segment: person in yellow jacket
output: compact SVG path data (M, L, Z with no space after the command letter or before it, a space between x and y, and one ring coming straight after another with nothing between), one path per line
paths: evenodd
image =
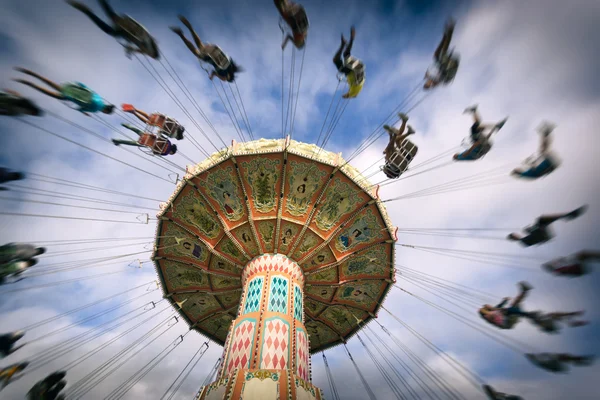
M365 67L363 62L355 57L351 56L351 51L355 35L355 29L353 25L351 28L351 36L348 44L342 34L341 39L341 44L333 59L334 64L339 72L344 74L349 86L348 92L341 97L346 98L356 98L364 86L365 78ZM342 57L342 51L343 53L343 60Z
M7 386L12 381L14 376L22 372L29 364L28 362L23 362L21 363L13 364L3 368L0 368L0 384L1 382L0 390Z

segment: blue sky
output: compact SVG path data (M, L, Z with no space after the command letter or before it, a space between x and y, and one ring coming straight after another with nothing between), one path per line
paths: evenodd
M542 247L526 249L505 241L400 234L399 243L436 247L524 255L512 269L399 247L397 263L473 287L500 297L515 295L515 283L526 278L535 288L525 306L530 309L567 311L586 308L590 327L563 330L560 335L546 336L523 322L506 334L544 351L598 352L598 296L599 274L567 281L544 274L530 256L548 259L599 246L600 182L596 177L600 152L596 128L600 122L600 82L597 75L600 5L594 0L522 2L397 1L304 2L311 23L295 124L295 139L315 142L337 83L332 59L342 33L348 37L351 24L358 28L353 53L367 63L367 81L361 96L351 101L326 148L347 156L402 100L421 79L440 37L445 19L452 14L457 20L454 44L461 55L461 68L453 85L431 93L410 115L419 151L416 164L459 145L468 132L470 120L461 114L465 107L478 102L485 121L511 116L489 155L478 163L447 166L380 188L384 200L499 167L509 170L537 149L536 126L545 118L557 123L554 146L563 163L557 171L543 180L525 183L506 177L502 184L387 203L393 222L402 228L524 227L541 213L566 211L587 202L591 208L583 219L556 225L557 238ZM0 18L1 86L19 90L47 109L110 139L115 134L103 125L10 80L19 75L12 66L26 66L58 82L80 80L116 104L127 102L147 111L159 110L177 118L208 152L214 151L197 129L136 60L127 60L121 47L62 1L6 0ZM277 12L271 1L112 1L116 11L128 13L147 27L226 143L238 137L212 86L194 58L168 27L180 24L176 15L185 13L205 41L218 44L247 70L239 76L238 84L255 137L279 138L281 121L281 54ZM499 389L531 399L594 398L594 381L600 367L576 368L568 375L556 376L532 367L523 357L394 288L385 306L437 345L450 352ZM175 186L92 153L16 121L3 118L0 130L5 143L0 151L0 165L158 199L167 199ZM0 332L9 331L155 279L150 263L137 270L125 265L149 253L128 257L125 263L35 277L0 289ZM155 226L84 221L0 216L0 242L122 237L153 237ZM127 395L132 399L162 393L204 339L195 333ZM48 115L29 121L165 178L167 171ZM476 390L382 311L379 320L469 398L481 398ZM182 322L85 397L100 399L187 329ZM0 200L4 211L134 221L135 215ZM326 352L343 399L365 398L342 348ZM158 209L158 202L104 194L26 179L20 185ZM19 399L37 379L92 349L85 346L4 389L2 398ZM103 245L50 247L43 263L55 263L144 251L141 245L83 254L52 256L52 252ZM394 397L356 339L348 345L381 400ZM191 398L222 350L213 344L176 398ZM29 341L142 293L132 293L27 333ZM26 347L1 365L20 360L102 322L97 320ZM45 283L118 270L124 273L41 290L11 291ZM470 315L399 278L398 285L415 294L460 313L479 323L474 306ZM386 143L382 139L352 161L362 171L379 158ZM68 373L72 383L117 351L116 346ZM41 197L12 191L0 196L108 208L102 205ZM320 354L313 358L313 381L330 397ZM198 163L204 157L189 141L182 141L179 149ZM114 317L161 296L158 291L109 315ZM168 82L206 132L212 133L179 89ZM132 333L115 344L119 350L142 333ZM115 127L124 121L117 114L101 118ZM182 168L188 162L179 154L170 159ZM94 0L85 2L101 15L101 9ZM385 177L380 173L370 179L377 183ZM500 239L509 231L490 233ZM161 64L154 64L168 81ZM107 333L101 340L108 340L116 334ZM289 69L289 47L284 57Z

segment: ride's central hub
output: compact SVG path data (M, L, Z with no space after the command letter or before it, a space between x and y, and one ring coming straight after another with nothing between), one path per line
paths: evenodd
M230 400L321 399L320 390L310 383L310 354L328 349L347 340L376 314L394 279L394 254L395 230L378 195L378 189L338 154L287 138L237 143L188 168L185 176L157 215L159 220L153 257L165 296L191 327L224 348L218 380L202 388L197 397L202 400Z
M306 381L310 381L309 348L308 336L304 323L303 298L304 286L304 275L299 265L287 257L279 254L267 254L255 258L247 264L242 273L243 292L237 316L231 327L226 341L224 361L220 376L222 378L229 375L238 369L292 370L294 374Z

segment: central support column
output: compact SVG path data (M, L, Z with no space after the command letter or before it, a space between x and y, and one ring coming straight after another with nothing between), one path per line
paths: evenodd
M223 362L218 375L219 380L201 390L199 399L222 399L266 400L285 399L321 399L320 390L311 385L309 342L304 322L303 298L304 284L304 275L299 265L284 255L267 254L255 258L247 264L242 274L243 291L237 317L232 323L225 345Z
M292 260L282 255L264 255L256 258L247 264L242 274L242 283L244 290L237 318L233 322L227 342L228 346L225 360L220 377L231 374L235 369L274 369L279 370L290 369L303 380L310 381L308 336L303 321L304 316L303 305L304 275L300 267Z

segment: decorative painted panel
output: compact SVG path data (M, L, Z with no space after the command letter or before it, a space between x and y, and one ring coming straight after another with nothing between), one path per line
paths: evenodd
M302 226L288 221L282 221L281 224L279 236L278 250L280 253L287 254L302 228Z
M244 306L244 310L243 315L251 312L257 312L259 311L262 294L263 289L263 285L264 277L256 277L251 280L248 286L248 290L246 296L246 301Z
M325 324L319 321L311 320L306 323L305 326L309 335L311 348L317 348L326 344L331 343L339 339L339 336L329 327Z
M260 362L259 367L266 369L289 369L288 365L290 354L290 324L282 318L276 317L272 317L265 320L263 330L262 344L260 354Z
M327 306L323 304L315 301L309 298L305 298L305 311L308 316L313 317L319 314L319 313Z
M214 239L219 236L221 229L221 225L215 216L211 208L200 195L196 193L196 189L190 186L183 190L173 207L172 213L172 217L196 228L202 236L208 239Z
M208 274L201 269L178 262L164 259L159 261L163 275L169 282L169 291L186 290L199 290L210 289L208 278Z
M173 300L181 305L182 310L193 322L203 317L222 309L220 305L212 295L205 293L187 293L189 294L174 295Z
M312 257L301 264L305 271L310 271L324 266L332 263L336 261L336 259L329 247L330 246L325 246L314 255Z
M246 252L254 256L258 255L260 252L250 225L247 223L230 232L242 246Z
M225 342L234 318L230 314L224 313L217 313L212 317L199 323L197 326L204 331L204 333L221 340ZM239 299L239 292L237 296Z
M241 282L240 278L236 277L229 277L218 275L210 275L210 279L212 288L215 291L231 290L232 289L241 288Z
M274 248L275 240L274 241L276 220L261 220L255 222L256 227L259 238L262 242L264 247L267 252L273 252Z
M280 392L280 386L281 384L285 385L285 380L281 382L281 374L276 372L268 371L260 371L246 372L244 382L240 399L252 400L254 399L259 400L266 399L281 399Z
M216 247L217 250L221 252L224 256L229 257L239 263L243 265L247 262L246 258L241 251L233 242L229 237L224 237L219 243Z
M240 167L244 169L246 174L248 185L251 189L249 195L254 210L260 213L268 213L275 210L277 199L276 187L280 178L281 164L281 160L277 159L271 159L267 157L254 158L249 161L244 161L240 162Z
M361 190L353 183L339 177L335 177L333 181L328 187L322 199L317 213L311 225L315 225L321 231L327 232L336 226L342 223L345 218L349 217L352 212L360 207L367 199L366 195L361 195Z
M310 373L309 368L309 347L308 338L306 332L301 328L296 328L296 360L297 364L296 369L296 374L305 381L309 381L310 378L309 373Z
M302 305L303 301L302 296L302 291L298 285L294 284L294 318L299 321L303 323L303 309Z
M222 258L216 256L212 256L210 261L210 265L209 269L212 271L225 273L229 275L230 274L234 274L239 276L241 269L235 265L228 261Z
M307 282L313 284L338 283L337 267L329 267L322 270L317 270L307 275Z
M201 183L199 187L212 201L218 205L217 209L220 215L233 222L241 220L245 216L243 193L239 185L239 182L234 165L225 165L227 166L215 168L204 177L199 179Z
M387 278L392 276L392 267L389 263L391 249L390 251L391 244L383 244L372 247L357 255L349 257L348 260L343 262L340 266L341 279L353 279L366 277L373 278Z
M382 230L381 223L375 213L374 208L368 208L355 217L353 221L338 234L333 240L334 248L340 253L344 253L351 251L359 246L373 243L379 240L384 240L388 234Z
M339 287L335 295L334 301L349 304L364 309L373 310L377 304L374 299L377 299L384 288L386 284L386 282L378 280L373 280L369 281L361 281L349 282Z
M270 285L268 305L268 311L274 312L287 313L288 305L288 294L289 282L288 278L281 276L272 276Z
M226 374L229 374L236 369L250 368L249 367L252 355L252 346L255 340L256 323L256 319L250 318L246 318L237 323L231 332L232 336L226 367Z
M295 385L295 391L296 393L295 400L313 400L317 399L316 395L317 389L315 391L315 387L303 379L298 377L296 377L294 381Z
M302 237L299 244L294 251L292 258L296 260L301 260L322 243L323 243L323 239L316 234L310 230L307 230Z
M315 166L315 163L303 162L298 162L292 159L287 168L286 174L287 180L287 193L285 209L287 213L294 217L300 217L303 219L308 216L308 211L311 205L310 200L322 186L325 182L327 172Z
M161 239L157 251L157 256L167 256L197 263L206 264L210 254L206 246L193 235L181 227L173 223L165 224L165 228L161 230Z
M313 297L321 301L328 302L331 300L335 288L331 286L326 285L322 286L318 286L306 285L305 292L307 296Z

